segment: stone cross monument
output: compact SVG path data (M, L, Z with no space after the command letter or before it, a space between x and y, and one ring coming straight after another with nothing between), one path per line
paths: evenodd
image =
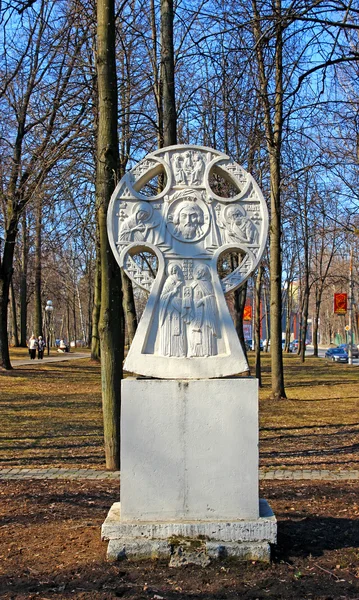
M108 228L111 247L119 263L134 283L150 294L146 308L125 364L125 370L146 376L170 379L192 379L226 377L245 371L248 367L232 321L230 317L224 295L242 285L255 269L263 253L267 237L268 219L265 201L253 177L225 155L212 149L193 146L176 146L159 150L149 155L122 178L113 196L108 213ZM239 266L221 280L217 272L217 261L230 252L238 252L241 256ZM142 189L154 178L161 173L165 183L163 191L150 197ZM156 278L145 263L135 258L144 250L157 256L158 270ZM219 176L224 186L221 197L212 189Z
M149 294L146 307L124 365L125 370L143 377L123 380L121 459L121 503L114 504L103 526L103 538L109 540L109 558L169 555L174 562L185 555L190 562L205 561L222 554L253 558L269 559L269 543L275 540L275 520L265 502L258 500L258 465L257 380L232 377L249 369L223 295L242 285L258 265L266 245L268 218L265 201L253 177L227 156L213 149L197 146L180 145L164 148L150 154L123 177L115 190L108 210L108 230L111 247L117 260L134 283ZM227 268L230 252L239 255L238 266L232 272ZM187 551L192 542L204 539L198 551ZM221 279L217 269L219 261L227 274Z

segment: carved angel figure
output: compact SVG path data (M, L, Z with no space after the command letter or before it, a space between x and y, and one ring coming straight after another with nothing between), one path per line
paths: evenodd
M177 357L185 357L187 352L186 333L182 315L183 308L182 303L182 292L184 284L184 280L182 270L178 265L174 264L169 268L169 275L165 282L160 296L159 313L160 339L160 353L162 356Z
M200 357L213 356L217 354L217 338L219 334L216 302L210 272L207 265L201 265L196 269L195 276L195 280L192 284L193 296L193 318L190 324L189 345L189 356L196 357Z
M156 224L149 222L153 212L153 210L149 203L143 201L134 205L132 214L122 221L119 229L118 242L131 242L138 241L138 242L147 240L149 231L156 226Z

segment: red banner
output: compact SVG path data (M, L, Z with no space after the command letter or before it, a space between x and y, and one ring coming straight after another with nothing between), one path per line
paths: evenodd
M246 321L251 321L252 319L252 306L250 305L246 305L244 308L243 316L243 320Z
M337 314L346 314L347 310L347 293L335 293L334 296L334 313Z

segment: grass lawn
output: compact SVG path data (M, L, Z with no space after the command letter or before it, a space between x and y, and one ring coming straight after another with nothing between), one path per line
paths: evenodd
M100 368L88 359L80 359L66 362L35 364L17 367L12 372L0 372L0 404L2 416L0 438L0 467L13 466L39 467L43 466L104 468L101 403ZM286 388L288 399L274 402L270 398L270 356L262 353L263 367L263 387L260 391L260 455L261 465L267 468L323 468L338 469L359 468L359 367L329 363L321 359L308 358L303 365L296 355L284 355ZM27 354L25 349L11 351L13 359L20 352Z

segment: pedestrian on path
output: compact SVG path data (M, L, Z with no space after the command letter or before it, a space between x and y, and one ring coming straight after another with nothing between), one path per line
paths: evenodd
M36 358L36 350L38 346L38 343L36 339L35 335L32 335L29 340L28 349L29 347L29 353L30 357L32 360Z
M42 337L43 336L39 336L38 341L38 359L41 360L43 359L44 349L46 346L46 344Z

